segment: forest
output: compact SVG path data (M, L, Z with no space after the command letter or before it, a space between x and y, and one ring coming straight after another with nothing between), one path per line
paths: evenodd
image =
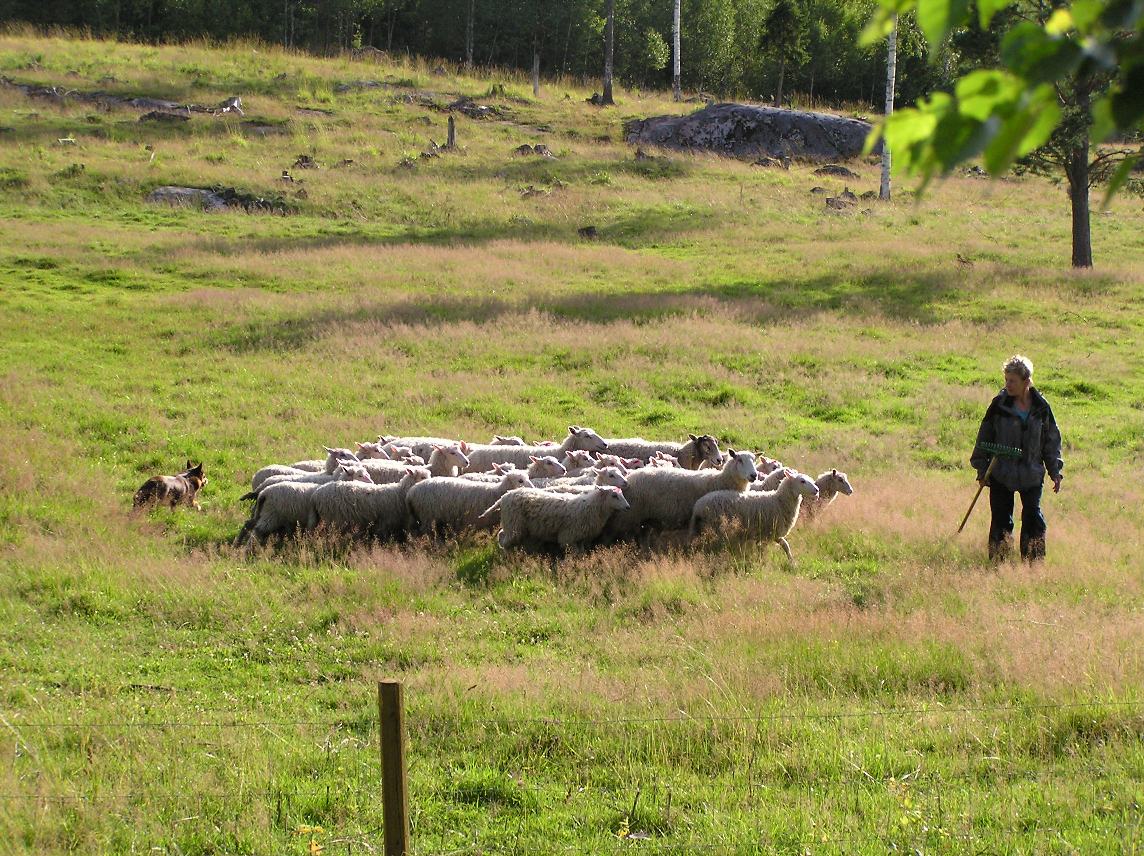
M202 39L215 43L247 38L322 55L372 48L391 54L440 57L466 66L532 69L536 58L541 76L585 80L602 75L607 0L281 0L86 0L2 1L0 20L90 33L93 37L157 43ZM886 71L885 43L863 47L859 37L877 5L869 0L680 0L680 82L687 91L721 99L771 101L779 90L786 105L881 107ZM631 88L661 88L672 84L673 3L668 0L614 0L615 78ZM981 58L984 38L975 27L954 35L941 49L938 63L927 61L929 48L912 12L900 22L897 61L897 94L904 104L948 83Z

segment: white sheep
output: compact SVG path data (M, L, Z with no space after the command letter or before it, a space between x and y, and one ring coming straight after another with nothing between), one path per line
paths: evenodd
M753 453L730 449L726 461L720 470L697 470L649 467L639 469L629 474L627 487L624 492L632 508L614 516L607 526L606 534L609 539L635 536L644 524L663 529L682 529L688 525L694 505L701 496L717 490L745 490L757 477Z
M742 526L747 535L778 543L792 563L793 556L786 538L798 519L800 507L804 499L811 500L820 495L817 485L806 475L790 470L777 489L769 492L745 491L717 491L704 495L695 503L689 528L691 537L695 537L704 525L725 521L732 521Z
M787 476L790 469L784 466L760 477L755 483L751 485L751 490L769 492L777 489L780 484Z
M651 441L641 438L607 439L608 449L611 453L624 457L637 458L647 463L658 451L677 459L680 466L686 469L693 470L699 469L704 462L716 467L722 464L722 456L715 438L710 435L700 435L688 434L689 439L686 443Z
M297 461L289 466L296 468L316 472L332 473L335 467L341 462L355 462L359 460L357 456L353 451L343 448L322 447L327 453L327 458L323 460L314 459Z
M401 480L395 483L377 485L346 481L336 481L321 486L313 492L311 499L318 521L335 530L346 532L357 532L378 538L388 538L403 534L409 527L409 512L406 500L408 491L415 485L431 478L430 470L423 467L407 467Z
M489 470L493 463L511 462L522 468L528 466L531 456L555 455L563 464L563 457L569 452L575 450L585 450L591 452L607 451L606 443L594 430L577 426L570 426L568 435L559 446L543 445L510 446L502 445L474 445L469 448L470 471L480 472Z
M468 465L468 459L459 445L452 444L445 446L434 446L426 465L434 477L454 477ZM368 460L363 463L376 484L396 483L402 479L408 466L425 464L415 457L400 461Z
M564 465L552 455L532 456L530 465L524 470L531 480L558 478L566 475L567 471ZM505 473L517 469L513 463L509 462L502 464L493 464L491 471L486 473L464 473L461 477L466 479L493 483L498 482Z
M253 536L263 543L272 534L292 533L297 530L307 531L317 526L317 517L311 499L313 492L322 484L312 481L287 481L267 486L260 491L250 517L244 524L235 540L235 546L244 546ZM335 479L356 480L361 474L358 470L358 465L344 464L337 467L332 475Z
M808 518L812 518L834 501L838 494L850 496L854 492L846 474L833 469L820 475L814 480L819 492L816 498L804 502L802 513Z
M316 470L304 469L286 465L280 465L276 464L266 466L261 468L255 472L251 480L251 490L256 492L262 487L266 480L275 476L284 475L301 476L323 470Z
M387 435L383 435L378 439L385 444L394 444L409 447L414 454L428 461L435 446L445 446L458 445L464 448L465 444L456 440L436 437L415 436L411 437L395 437Z
M533 487L524 470L513 470L505 473L496 484L457 478L434 478L414 486L408 491L407 504L421 534L447 529L458 532L468 528L491 528L495 521L479 520L483 511L508 491Z
M392 460L393 456L389 452L384 444L379 441L377 442L356 443L356 455L361 460L373 459Z
M629 503L618 488L607 486L598 486L585 493L554 493L546 490L526 489L509 491L482 514L481 518L492 519L499 511L502 527L497 537L499 546L504 549L523 544L536 545L557 545L563 549L587 545L596 539L613 514L628 509Z
M601 467L572 478L554 479L545 480L543 484L534 481L535 486L562 493L578 493L590 491L596 486L606 486L618 488L622 490L627 487L628 482L625 474L620 468L613 466Z
M319 472L310 472L299 470L291 473L269 476L261 481L258 488L254 489L240 497L240 500L256 499L264 490L273 485L286 482L311 483L320 485L339 480L356 481L370 483L374 480L366 467L362 462L346 462L335 466L333 473Z

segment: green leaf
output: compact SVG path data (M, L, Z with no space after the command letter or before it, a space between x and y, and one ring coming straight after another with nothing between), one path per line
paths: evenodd
M1094 144L1102 143L1114 134L1117 130L1116 123L1112 114L1111 95L1106 95L1093 103L1091 112L1093 120L1090 130L1090 141Z
M968 0L917 0L917 20L928 42L932 59L945 41L952 28L963 26L968 21Z
M1014 0L977 0L979 24L982 30L988 29L990 22L996 13L1011 5Z
M1124 129L1131 128L1144 118L1144 57L1134 64L1122 70L1119 82L1119 90L1111 96L1111 113L1117 127Z
M1021 97L1023 90L1023 83L1012 75L1004 71L984 70L973 71L957 82L955 89L960 113L984 123L995 112L1009 112Z
M1071 7L1072 16L1078 30L1082 33L1087 33L1103 12L1106 4L1101 0L1075 0Z
M986 168L992 175L998 175L1008 169L1016 159L1031 152L1045 143L1060 120L1060 109L1053 98L1051 87L1045 86L1038 89L1034 95L1019 109L1001 122L997 133L985 148L984 157Z
M1107 208L1113 196L1126 182L1134 169L1144 158L1144 148L1140 151L1124 160L1119 166L1111 178L1105 195L1101 205L1102 209Z
M1005 35L1001 45L1001 56L1002 64L1016 74L1033 83L1052 82L1064 77L1078 65L1082 56L1082 49L1071 40L1060 36L1051 36L1039 25L1029 22L1025 22L1015 26Z

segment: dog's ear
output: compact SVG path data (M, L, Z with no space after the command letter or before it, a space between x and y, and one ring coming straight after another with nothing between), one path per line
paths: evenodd
M188 471L193 470L194 466L191 460L187 458L186 465L186 470Z

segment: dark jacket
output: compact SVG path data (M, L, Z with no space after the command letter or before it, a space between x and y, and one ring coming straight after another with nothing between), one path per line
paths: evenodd
M1015 491L1031 488L1042 483L1046 470L1051 478L1060 475L1064 465L1061 455L1061 435L1050 407L1042 395L1034 387L1031 391L1030 411L1027 421L1023 423L1015 411L1013 398L1003 390L993 399L981 423L977 437L977 443L986 442L1023 449L1021 460L999 457L990 476L990 484L1003 486ZM970 461L981 479L989 465L991 454L975 446Z

